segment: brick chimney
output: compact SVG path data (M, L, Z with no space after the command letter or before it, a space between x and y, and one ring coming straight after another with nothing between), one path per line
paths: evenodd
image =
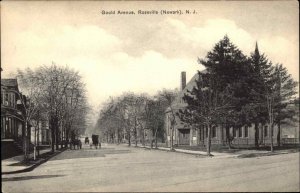
M182 90L186 87L186 72L182 71L184 72L181 72L181 85L180 83L181 87L181 91Z

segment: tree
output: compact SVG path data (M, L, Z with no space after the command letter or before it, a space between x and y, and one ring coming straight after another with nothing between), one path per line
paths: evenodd
M201 125L208 129L207 154L210 155L210 131L212 127L222 126L225 125L227 138L230 146L229 128L242 126L248 121L244 119L245 115L245 107L249 100L248 96L250 91L248 89L249 85L251 82L248 77L252 69L248 59L236 46L232 44L227 36L226 36L217 43L211 51L209 51L205 59L198 59L198 62L206 67L206 70L202 72L198 72L199 77L196 81L196 86L184 96L184 100L187 104L187 108L183 111L181 111L181 119L188 124L198 127Z
M161 100L165 102L165 106L167 107L167 110L170 114L171 130L171 134L170 138L171 138L170 146L170 150L173 151L174 151L174 146L173 148L174 143L173 141L175 125L176 125L176 112L174 108L173 107L173 102L174 102L177 95L178 95L176 89L175 91L163 89L163 90L158 93L159 96Z
M280 130L281 121L288 118L292 118L295 113L293 110L288 110L287 106L290 102L292 98L296 93L295 89L298 84L292 79L290 74L288 74L287 69L280 64L276 64L275 67L272 64L266 57L264 54L260 54L256 43L255 51L251 55L250 60L252 65L254 69L253 80L252 92L250 96L252 97L251 104L254 108L255 112L252 118L255 124L255 144L258 148L258 125L259 123L263 124L267 123L270 130L271 140L271 151L273 151L273 135L274 125L277 123L278 127L277 140L279 146L280 144L280 136L281 128Z
M128 145L131 146L131 139L133 135L135 142L136 147L140 140L144 146L145 144L145 139L146 131L151 131L151 144L152 148L155 141L155 148L157 145L158 133L162 134L164 130L163 129L164 122L165 110L168 106L169 102L168 101L172 95L170 91L161 91L156 96L152 97L145 94L137 95L133 93L125 93L121 96L115 98L111 98L111 101L104 104L98 119L96 127L105 135L108 141L109 136L115 138L116 135L119 139L120 134L127 135ZM171 99L173 102L174 95Z
M59 113L60 117L59 120L61 127L61 141L68 141L68 139L72 136L77 136L84 133L86 126L86 116L88 112L89 108L87 104L85 93L84 85L82 83L79 76L75 76L74 80L70 83L63 96L63 103L61 104L61 108L59 109Z
M146 103L145 110L144 120L146 125L146 128L151 131L152 136L151 139L151 148L153 147L153 143L155 143L155 148L157 148L158 134L163 134L164 132L164 123L165 111L168 106L167 106L166 102L162 96L158 94L153 98L149 98ZM161 138L164 136L160 136Z
M207 73L198 72L199 77L196 81L196 86L190 91L184 95L183 100L187 103L187 107L183 110L180 110L178 114L182 121L192 126L193 125L197 126L202 125L207 128L207 155L211 157L211 130L213 127L217 127L220 122L219 118L225 115L226 111L230 106L230 98L231 94L228 89L222 91L218 90L218 81L213 73L208 70Z
M111 101L106 103L100 113L97 123L97 129L100 129L101 133L106 137L106 142L114 142L116 137L118 142L120 138L120 134L122 133L127 136L128 141L128 145L131 146L131 133L136 131L137 127L135 112L134 108L135 100L135 95L132 93L126 93L119 97L111 98ZM134 135L136 139L136 137L138 136ZM125 140L125 135L124 138Z
M251 64L254 70L252 77L253 83L251 87L251 103L253 110L252 118L252 122L254 122L255 126L255 146L258 147L259 143L258 138L259 140L259 123L264 124L268 122L270 114L271 110L270 108L268 113L268 108L273 107L266 103L271 102L271 91L274 86L274 79L272 73L274 72L274 68L271 63L264 54L260 54L257 43L256 44L255 51L251 54L250 59Z
M60 67L53 63L51 66L42 66L33 71L27 68L26 72L19 71L19 78L22 85L27 92L32 104L27 107L23 99L26 113L27 121L29 121L33 114L37 112L37 110L43 111L43 113L46 113L49 121L49 126L51 131L52 151L53 153L55 150L55 144L57 149L59 149L59 144L62 140L60 135L68 137L70 130L75 131L71 129L73 123L77 120L77 125L80 123L82 127L76 129L76 134L79 129L84 129L85 115L87 104L86 106L84 84L82 83L81 78L77 72L67 67Z
M23 71L18 69L17 78L19 81L20 90L22 90L26 95L26 96L19 92L17 92L18 95L23 108L23 112L22 114L23 120L25 124L23 129L24 129L23 145L24 147L24 161L27 161L28 159L30 139L30 129L29 124L33 124L33 120L39 122L40 118L41 118L40 114L40 110L41 110L45 107L43 97L43 93L41 81L35 72L29 68L27 68ZM34 144L34 159L36 156L36 146L38 142Z
M275 79L275 88L274 92L275 96L274 95L275 100L274 111L275 116L274 119L274 123L278 125L277 142L278 146L282 145L281 144L281 125L283 121L289 119L293 119L293 118L296 113L295 109L293 108L288 108L288 105L292 103L296 93L297 93L295 89L297 88L298 83L293 80L291 76L288 72L286 68L281 65L283 64L277 64L275 67L274 77Z

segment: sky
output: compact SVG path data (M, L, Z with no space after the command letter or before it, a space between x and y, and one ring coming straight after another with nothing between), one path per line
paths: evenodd
M204 58L217 42L227 35L234 44L247 55L254 51L256 40L261 53L265 54L274 64L281 63L286 67L296 81L299 81L299 9L297 1L239 1L177 1L173 2L137 1L126 2L122 1L103 2L95 1L34 1L29 2L19 1L1 1L1 65L3 78L12 78L17 69L23 69L29 67L33 69L41 65L49 65L53 62L63 66L67 65L80 73L86 85L88 100L96 113L109 96L116 96L128 91L153 94L164 88L171 89L180 88L180 71L187 71L187 81L199 70L205 68L196 62L198 58ZM184 10L196 11L196 14L176 14L160 15L161 10L173 11L178 10ZM102 14L103 9L107 12L112 11L134 11L136 15ZM153 14L143 15L138 14L138 10L151 11L159 11L157 15Z

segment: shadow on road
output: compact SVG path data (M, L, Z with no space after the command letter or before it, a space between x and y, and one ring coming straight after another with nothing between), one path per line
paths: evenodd
M129 150L118 149L112 148L103 147L100 149L92 149L85 147L87 148L85 148L78 150L71 150L69 149L65 151L61 154L50 159L49 161L60 160L70 159L85 158L86 158L105 157L106 155L111 154L118 154L131 153L131 151Z
M43 175L41 176L26 176L18 177L6 178L2 178L3 183L5 181L22 181L26 180L39 179L47 178L62 177L66 175Z

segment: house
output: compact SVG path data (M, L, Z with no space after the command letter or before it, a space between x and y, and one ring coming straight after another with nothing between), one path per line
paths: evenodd
M13 156L17 155L23 152L23 143L24 139L25 123L24 118L25 108L22 103L20 97L22 97L22 100L25 100L25 105L27 100L26 96L22 95L19 89L18 83L17 79L1 79L1 158L4 159ZM49 130L47 123L42 122L40 135L40 139L43 144L49 144L50 139ZM34 140L32 140L32 136L34 136L34 133L32 133L34 130L28 122L29 126L27 135L30 140L31 137L31 143L29 146L32 150Z
M38 144L39 146L44 145L50 145L51 139L49 125L49 121L47 120L42 120L37 123L37 121L33 120L33 124L31 128L31 143L39 142Z
M22 105L19 100L19 95L20 93L18 87L17 79L1 79L1 140L6 139L17 139L21 137L22 137L22 126L24 123L22 115L23 111Z
M17 81L16 79L1 79L1 159L3 159L17 155L23 152L23 148L24 126L24 121L22 115L24 113L24 109L19 99L20 94Z
M251 127L245 125L245 126L237 128L232 128L232 127L227 130L223 126L213 127L211 133L211 143L218 145L227 145L228 141L226 136L233 136L232 145L237 146L255 146L255 133L254 124L252 124ZM198 128L193 127L189 126L180 120L178 116L176 116L174 129L173 136L173 141L174 145L187 145L194 146L204 144L202 145L206 144L207 138L207 128L202 127ZM171 106L174 112L178 112L180 109L184 109L187 105L183 100L183 96L196 85L196 81L199 77L197 72L186 85L186 72L181 72L181 80L180 85L181 89L177 97ZM260 123L258 134L258 143L261 145L269 145L271 142L271 135L270 128L266 125L261 125ZM171 108L166 109L165 123L165 127L167 138L167 145L170 146L171 138L172 134L171 125ZM295 143L299 143L299 135L296 134L299 133L299 121L292 126L295 138L294 141ZM275 145L277 141L278 128L274 127L273 134L272 138ZM281 130L282 128L281 137L284 138L284 134L289 130L290 126L286 125L282 125ZM202 73L206 73L205 69Z

